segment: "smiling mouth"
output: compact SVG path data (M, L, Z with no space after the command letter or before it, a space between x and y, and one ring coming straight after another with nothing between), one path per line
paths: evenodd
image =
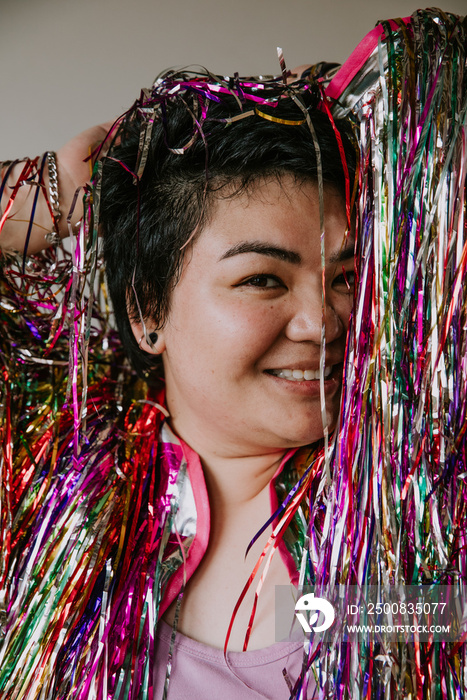
M275 369L273 370L267 370L267 373L271 374L274 376L294 382L307 381L316 381L320 379L320 370L283 369ZM334 369L334 366L326 366L324 372L324 379L328 379L331 375Z

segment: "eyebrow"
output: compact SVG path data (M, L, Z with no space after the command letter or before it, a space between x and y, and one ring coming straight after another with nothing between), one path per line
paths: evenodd
M219 260L226 259L240 254L249 253L254 253L264 255L278 259L282 261L298 265L302 262L301 256L296 252L280 247L273 246L259 241L247 241L245 242L241 242L231 247L223 254Z
M219 260L226 259L240 254L249 253L254 253L264 255L297 265L302 262L301 256L296 252L280 247L269 245L260 241L245 241L237 244L228 249ZM329 264L337 263L347 261L355 256L354 245L352 244L329 256Z
M342 249L338 252L330 255L329 259L329 263L337 263L346 261L355 257L354 245L353 244L350 246L348 246Z

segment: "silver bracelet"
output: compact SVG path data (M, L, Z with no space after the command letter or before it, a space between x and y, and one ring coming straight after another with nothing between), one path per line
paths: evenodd
M49 151L46 154L47 162L49 183L48 198L52 210L54 225L54 230L46 234L45 237L48 243L54 244L60 242L60 237L58 231L58 221L60 220L61 216L58 185L58 172L55 152Z

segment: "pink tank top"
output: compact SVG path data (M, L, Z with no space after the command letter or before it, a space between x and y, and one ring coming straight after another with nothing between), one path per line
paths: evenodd
M169 686L167 700L258 700L259 698L271 700L289 700L290 692L283 670L285 670L290 683L294 685L300 673L303 657L303 640L279 642L267 648L244 652L229 652L227 656L230 667L226 664L223 651L196 641L177 632L173 653L172 669ZM157 629L154 681L154 699L158 700L162 699L172 628L161 619ZM313 697L313 689L309 688L307 697Z

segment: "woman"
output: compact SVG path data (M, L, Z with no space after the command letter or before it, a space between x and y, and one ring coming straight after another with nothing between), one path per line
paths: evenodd
M31 305L9 333L9 348L24 368L21 391L14 392L12 380L6 380L7 427L36 429L35 445L22 439L11 480L7 514L15 517L14 542L5 541L9 561L2 687L5 697L151 697L155 659L155 697L173 693L226 694L232 680L231 696L244 695L262 671L242 675L232 656L218 687L205 654L201 673L184 678L183 639L172 642L163 621L200 644L241 651L245 629L252 653L271 644L271 598L276 584L345 579L349 568L345 547L340 568L334 553L342 528L329 540L331 503L346 479L337 457L334 484L327 484L327 451L314 460L309 447L336 427L353 280L352 193L352 150L347 132L326 116L326 103L308 81L288 89L275 82L263 86L167 74L150 95L145 92L117 133L117 142L97 176L93 201L103 198L100 209L108 282L123 343L135 366L153 387L145 390L113 352L117 345L99 329L100 315L92 319L82 294L87 263L80 245L73 248L73 287L64 282L65 304L53 307L50 277L39 281L38 303L23 297L38 271L32 261L19 270L23 287L15 285L14 265L7 278L12 298L5 310L18 319L16 309ZM271 691L264 688L264 674L250 696L299 697L314 693L309 669L316 647L307 652L301 674L301 642L274 656ZM251 629L252 588L241 591L258 555L280 549L270 564ZM371 318L356 316L347 372L372 351ZM362 444L346 436L363 411L346 412L358 394L359 377L348 383L336 449ZM354 538L352 518L359 518L358 507L349 515L340 500L331 525L346 519L348 550L358 555L373 536ZM67 379L59 344L71 347L72 369L66 398L59 395ZM40 356L45 330L36 313L44 308L53 324L45 357ZM382 681L391 663L370 655L371 672ZM355 659L342 646L337 665L349 677ZM368 188L376 183L363 183L362 232L370 219ZM354 497L350 480L346 498L355 506L367 493L362 487ZM15 350L27 326L33 331L29 346ZM160 355L165 377L166 397L158 384ZM71 309L69 337L62 327L66 308ZM386 569L375 553L379 569L366 568L369 578ZM153 641L155 617L161 618L159 640ZM49 171L49 202L54 189L53 164ZM244 563L245 549L258 531L250 556ZM80 373L89 369L87 395ZM361 572L358 556L350 578ZM62 280L58 258L54 283ZM365 286L357 290L365 308ZM34 390L36 403L22 397ZM328 555L330 566L325 573L321 568ZM332 680L318 680L323 691ZM387 30L388 46L396 39Z
M122 460L124 422L119 421L104 461L112 461L111 471L103 467L100 444L110 421L95 404L95 384L90 383L85 448L68 460L68 469L83 469L93 489L76 525L82 529L98 497L108 499L109 478L117 487L110 513L96 516L107 531L99 547L95 539L89 544L100 563L87 585L69 587L71 597L90 598L79 624L95 625L95 607L104 585L114 602L106 609L117 618L108 628L108 669L131 668L133 652L142 657L136 661L155 665L151 639L146 656L128 646L129 661L122 662L120 645L113 646L123 624L143 624L149 633L149 619L139 608L150 589L155 597L154 609L164 620L191 639L218 649L219 665L229 681L237 675L225 667L222 651L235 605L256 560L267 543L272 527L265 529L245 560L248 543L271 517L271 484L284 467L295 470L304 459L290 461L297 448L320 440L323 434L323 409L327 429L333 429L337 418L346 334L353 297L354 239L347 220L345 198L351 176L339 150L345 148L351 169L356 156L348 135L316 107L321 98L308 81L287 88L279 80L260 85L228 85L209 76L168 75L129 112L118 133L119 143L103 161L100 216L109 289L122 341L137 370L154 386L145 399L147 448L138 475L137 456ZM274 557L262 592L248 647L261 650L261 665L265 664L265 648L274 644L274 585L298 582L297 563L284 546L282 556ZM299 652L289 685L300 676L302 641L272 651L277 669L267 692L264 672L236 682L231 691L234 696L256 682L252 695L276 693L287 698L290 692L281 674L290 652ZM81 692L90 692L91 669L71 675L73 664L85 661L83 648L72 663L63 648L78 648L75 629L60 652L54 679L59 688L81 683ZM202 666L198 689L175 653L168 695L177 697L189 687L202 698L212 685L205 676L211 666ZM253 600L252 591L239 610L228 649L241 652ZM162 697L168 651L156 647L155 697ZM141 589L133 591L136 607L128 618L126 598L136 577L144 580L144 599ZM69 500L73 493L82 500L83 481L57 497ZM165 480L175 479L181 495L166 502L171 489ZM325 283L323 288L320 237L324 229ZM133 494L121 479L118 472L134 477ZM56 477L63 479L67 469L62 455ZM125 385L124 412L129 420L128 402L131 389ZM64 425L59 425L58 451L63 451ZM152 132L144 143L140 135L150 124ZM325 338L321 339L325 291ZM102 578L104 564L110 568L107 583ZM195 520L188 500L199 510ZM47 519L43 503L39 521ZM325 369L320 373L321 348ZM153 506L153 523L146 522ZM48 546L57 547L54 535Z

